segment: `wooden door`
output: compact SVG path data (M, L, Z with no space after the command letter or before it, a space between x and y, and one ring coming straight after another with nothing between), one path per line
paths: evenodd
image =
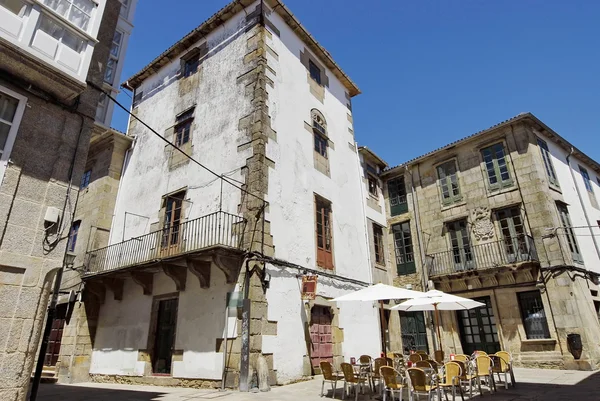
M500 346L497 331L495 319L491 303L490 297L475 298L474 300L485 304L485 306L469 310L465 310L457 311L462 343L463 353L470 355L477 350L484 351L489 354L500 351Z
M169 255L170 254L177 254L181 238L181 230L182 210L183 200L185 193L181 192L167 197L166 200L163 228L161 243L161 253Z
M57 306L55 319L53 321L47 348L44 361L44 365L49 366L54 366L57 364L60 352L63 331L66 320L66 315L68 304L62 304Z
M177 297L172 299L160 300L158 307L156 330L153 358L153 372L160 374L171 374L172 355L174 346L176 329L176 322L178 301Z
M500 226L505 251L507 256L508 262L512 263L520 261L524 261L528 260L528 249L525 237L525 232L521 215L520 209L514 206L513 208L498 210L497 215Z
M331 203L317 196L316 201L316 230L317 252L317 265L327 269L333 269L332 239L331 218Z
M422 351L429 352L427 338L427 334L424 313L422 312L407 312L399 311L403 349L405 353L409 353L411 351Z
M312 368L319 368L320 361L325 361L333 363L333 351L332 320L332 316L329 308L324 306L314 306L311 310L311 321L309 330L311 342L311 355L310 353Z

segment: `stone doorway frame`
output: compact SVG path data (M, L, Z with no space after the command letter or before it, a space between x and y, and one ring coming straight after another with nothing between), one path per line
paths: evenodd
M333 353L333 363L334 367L339 367L344 360L342 350L342 346L344 339L344 334L343 329L339 325L339 317L340 309L335 302L331 302L330 299L317 295L314 300L304 301L304 312L306 317L306 321L304 329L307 353L304 357L303 363L305 376L311 376L321 374L320 368L313 368L312 366L310 353L311 347L310 332L309 330L311 322L311 311L314 306L321 306L329 309L332 317L331 325L332 331Z

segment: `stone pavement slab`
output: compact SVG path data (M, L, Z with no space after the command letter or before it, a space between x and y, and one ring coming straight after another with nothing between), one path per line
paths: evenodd
M294 400L325 401L320 397L321 381L319 376L315 379L285 386L274 387L269 393L242 393L235 391L202 390L186 388L90 383L73 385L41 384L37 401L203 401L207 400L230 401L290 401ZM567 371L534 369L515 369L517 385L506 390L503 383L498 383L498 391L490 396L484 388L484 395L473 394L476 399L495 401L600 401L600 372ZM368 392L358 397L360 401L374 400ZM341 399L341 390L337 390L336 399ZM330 389L326 396L331 397ZM405 393L404 400L409 399ZM451 393L447 396L451 400ZM354 399L352 396L345 399Z

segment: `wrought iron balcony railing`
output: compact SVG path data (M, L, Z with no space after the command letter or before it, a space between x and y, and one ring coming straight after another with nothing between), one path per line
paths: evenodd
M239 216L220 211L192 220L153 232L102 248L87 252L86 257L86 270L83 275L90 275L130 267L148 262L217 246L241 249L245 223L245 219Z
M539 261L532 236L521 235L514 237L506 238L502 240L478 245L469 245L443 252L435 253L427 256L427 265L430 276L437 276L469 271L489 269L509 265L526 262Z

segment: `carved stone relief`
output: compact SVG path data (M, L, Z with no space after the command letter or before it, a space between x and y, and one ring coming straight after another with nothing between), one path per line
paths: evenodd
M491 215L490 211L488 207L476 207L472 212L472 227L473 233L477 241L483 241L491 239L494 237L494 225L491 219Z

